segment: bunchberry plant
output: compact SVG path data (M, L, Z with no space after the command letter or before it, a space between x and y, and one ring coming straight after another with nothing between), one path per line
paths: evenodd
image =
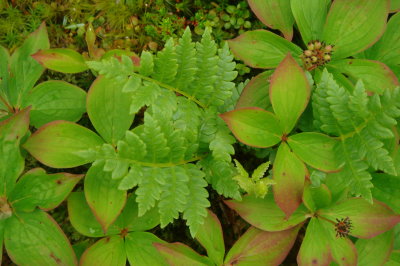
M165 258L169 265L214 265L218 266L227 265L280 265L284 260L296 240L296 235L301 226L296 226L285 231L275 232L269 232L263 231L254 227L250 227L237 241L225 255L225 248L222 228L217 216L208 210L208 214L203 225L199 229L196 239L206 250L208 256L201 256L189 247L181 243L157 243L153 244Z
M222 195L240 199L238 183L232 178L235 172L230 156L235 152L232 145L235 141L223 121L218 117L218 113L232 109L237 95L235 85L231 81L236 77L235 66L227 45L219 50L207 29L201 41L196 43L191 42L191 32L187 29L177 45L172 39L166 43L165 48L156 55L146 52L142 53L139 66L134 64L131 57L122 55L120 59L113 57L99 61L87 62L91 68L101 74L93 83L87 96L87 112L92 123L99 135L88 129L66 121L57 121L43 126L30 137L24 146L33 156L46 165L57 168L67 168L93 162L85 178L85 195L89 205L105 231L117 218L125 203L128 189L137 188L135 192L140 217L157 205L162 228L183 214L193 236L203 222L209 202L206 189L207 181ZM133 129L131 128L134 117L138 120Z
M0 123L0 246L4 245L8 255L15 264L20 265L77 265L76 257L68 240L60 228L50 215L45 212L55 208L65 199L83 175L74 175L66 173L48 174L41 168L32 169L22 174L24 169L24 159L20 151L20 143L28 132L29 126L29 107L18 112Z
M309 82L304 72L289 53L271 77L269 96L274 113L265 110L257 107L239 108L221 115L237 138L242 142L250 146L261 148L265 148L280 144L276 155L273 169L274 191L275 201L289 217L296 210L301 203L305 179L309 174L305 164L325 172L334 172L341 169L341 161L335 157L333 150L338 141L324 134L313 132L305 132L289 135L295 127L298 120L308 104L311 90Z
M331 1L327 0L316 1L310 0L279 1L267 0L258 1L248 0L250 6L259 19L272 28L282 31L286 39L266 30L249 31L230 41L229 44L234 54L250 66L257 68L274 68L278 65L288 52L306 69L310 71L316 69L312 72L317 81L322 67L326 67L342 85L352 89L357 80L362 79L368 91L381 93L387 88L391 89L399 85L399 81L388 66L380 62L366 59L355 59L349 58L365 50L376 42L385 31L390 2L389 0L358 0L354 1L340 0ZM298 46L290 41L293 35L293 25L295 21L300 32L305 48Z
M76 86L63 81L58 81L52 80L43 82L37 85L36 84L45 69L31 57L40 49L45 49L49 48L49 42L46 29L44 22L36 31L29 35L21 47L15 50L11 57L5 48L0 45L0 122L22 109L31 106L31 116L30 121L33 126L38 127L48 122L61 119L72 121L78 121L85 111L85 101L86 95L85 91Z
M383 203L375 200L372 204L361 198L353 198L335 199L329 187L323 184L317 188L307 184L302 197L303 203L288 219L274 201L272 196L268 195L263 199L250 196L244 196L242 201L226 201L228 205L236 211L248 222L259 229L271 232L286 232L286 230L294 230L296 234L305 221L309 219L305 235L297 257L298 265L328 265L333 261L341 265L359 265L356 263L366 255L361 249L357 250L357 246L350 240L349 236L376 241L374 254L385 254L374 258L369 262L375 265L384 264L393 247L386 244L394 240L394 230L388 231L400 222L400 216ZM368 244L361 242L359 246Z
M159 224L159 215L156 208L155 208L138 218L138 206L135 200L134 194L129 195L124 208L116 221L104 232L102 225L98 222L86 201L84 193L80 192L73 192L68 199L68 211L70 220L73 227L84 236L102 238L83 252L80 261L80 265L106 265L125 266L127 258L131 265L165 265L164 259L151 244L164 242L151 233L143 232L151 229Z

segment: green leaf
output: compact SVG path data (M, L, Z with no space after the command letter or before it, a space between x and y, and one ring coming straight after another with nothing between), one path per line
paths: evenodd
M360 239L356 241L356 246L358 253L358 259L357 266L380 265L385 265L385 263L388 259L392 251L393 247L394 236L393 229L370 239Z
M395 12L400 10L400 0L391 0L390 5L390 12Z
M124 137L125 133L130 127L133 121L134 116L130 114L129 109L131 102L131 94L122 93L122 83L116 82L116 81L100 75L92 84L89 90L87 100L87 111L90 119L94 127L107 143L117 144L115 143Z
M200 243L207 251L207 256L217 265L222 265L225 253L225 249L222 228L220 223L216 215L210 211L208 211L208 214L204 221L204 224L200 226L198 231L196 235L196 238Z
M297 156L307 164L321 171L327 172L331 172L338 171L343 166L343 162L340 162L336 155L335 156L334 148L338 143L338 141L326 135L320 133L308 132L304 132L288 137L288 143L290 147Z
M253 227L249 229L240 237L227 254L224 265L280 265L285 259L292 247L296 239L299 230L302 226L297 226L295 227L284 231L274 232L266 232Z
M15 185L17 179L24 169L24 160L20 152L20 141L26 134L29 128L29 116L30 108L26 108L7 119L7 120L0 122L0 195L9 195L12 191Z
M372 194L374 198L385 203L396 212L400 214L400 198L397 196L400 195L400 177L381 173L375 173L371 176L373 176L372 182L374 186L372 190Z
M161 254L162 254L169 265L184 266L184 265L199 266L209 265L210 266L214 265L211 260L206 257L200 255L194 251L189 247L181 243L155 243L153 244Z
M306 233L299 251L297 258L297 263L302 266L309 265L329 265L332 259L330 249L329 238L326 233L325 229L322 224L323 222L319 219L312 217L307 227Z
M38 210L30 213L18 213L18 217L14 216L6 221L4 237L5 247L9 256L15 264L20 265L77 265L76 257L68 240L58 225L49 215L42 211Z
M228 41L230 47L234 55L245 62L245 64L255 68L275 68L284 58L289 52L292 53L293 57L298 58L302 52L301 48L279 36L271 32L264 30L257 30L253 31L248 31L236 38Z
M306 45L311 41L320 39L322 34L324 24L325 24L328 9L331 1L327 0L318 1L310 0L292 0L290 3L294 18L301 34L303 40Z
M92 165L88 171L84 183L85 197L96 218L102 226L104 232L106 233L110 225L117 219L125 205L127 196L126 191L118 190L119 180L111 179L111 173L103 171L102 165Z
M271 78L270 89L270 98L273 109L283 128L284 134L289 134L297 122L298 119L305 109L309 101L311 91L310 86L304 71L296 62L289 53L282 62L278 66Z
M283 133L278 120L275 115L260 108L252 107L254 108L244 108L224 113L219 116L227 123L227 124L237 139L245 144L250 146L264 148L272 146L280 142Z
M3 247L4 237L5 221L7 220L1 220L0 223L0 262L4 261L2 260L3 254Z
M273 72L271 71L266 71L252 78L249 83L247 83L236 104L235 109L247 107L258 107L267 110L271 105L269 98L269 80Z
M389 0L381 0L377 1L373 0L355 0L351 1L343 0L336 0L332 5L327 18L323 33L323 41L329 44L335 45L335 46L332 58L336 59L348 57L364 50L377 41L383 33L386 27L386 22L389 9Z
M42 65L47 68L56 71L64 73L77 73L82 72L88 69L83 56L77 52L71 49L61 48L55 48L51 49L40 50L31 56Z
M39 28L29 35L25 40L22 46L15 50L15 51L11 57L10 64L10 72L12 73L8 94L8 98L11 104L16 107L20 107L21 102L24 94L31 90L42 74L44 69L41 65L32 58L31 55L41 49L49 49L49 42L46 27L44 23L42 23Z
M49 122L57 120L65 120L74 122L78 121L86 110L86 92L78 87L63 81L46 81L33 88L26 96L23 101L23 106L32 106L31 115L31 124L37 128Z
M126 259L127 259L125 250L124 239L119 236L109 236L98 241L84 252L80 260L79 265L86 266L94 265L99 266L106 266L110 265L117 266L126 266Z
M400 222L400 215L396 214L386 205L376 200L371 204L363 198L351 198L329 208L320 211L320 215L332 220L347 218L348 216L353 226L349 234L359 238L371 238L389 230Z
M314 212L318 210L319 209L326 207L330 205L332 201L332 194L328 187L324 184L318 187L313 187L312 185L308 184L305 187L303 194L303 201L305 205L310 211Z
M304 164L290 149L286 143L282 143L279 147L274 163L273 170L273 179L276 183L273 187L275 201L278 205L288 217L299 207L302 201L302 197L304 186L305 178L308 174L307 168Z
M133 266L151 265L164 266L168 265L163 257L157 250L153 245L153 243L167 243L154 235L150 233L144 232L135 232L133 233L129 233L125 238L125 247L129 263Z
M287 219L286 215L277 205L274 200L272 193L268 193L264 199L250 196L244 196L242 201L237 201L231 200L225 202L230 208L234 210L245 220L252 225L262 230L274 232L275 231L282 231L293 227L301 223L307 219L307 209L302 205Z
M353 80L353 83L361 79L365 85L366 89L373 92L379 93L383 93L385 89L393 89L400 84L397 78L390 68L381 62L369 60L361 59L347 59L343 60L338 60L328 64L333 67L342 73L344 73L349 79Z
M149 76L153 73L154 69L153 55L149 52L145 51L143 53L142 51L140 63L139 73L144 76Z
M128 76L132 75L134 70L134 65L133 61L135 57L130 57L126 55L122 54L120 60L113 56L109 57L110 58L103 59L99 62L100 61L87 61L86 64L92 69L98 72L99 74L104 75L108 78L112 78L120 82L126 80Z
M284 35L286 39L290 41L293 36L293 25L294 21L290 5L290 0L284 0L279 2L272 0L262 0L264 1L256 0L249 0L248 2L252 10L261 21L270 28L280 30Z
M44 164L56 168L71 168L91 162L92 160L88 158L83 158L79 154L80 151L86 151L90 149L94 149L104 143L100 137L88 129L73 123L65 121L56 121L47 124L38 129L27 141L23 146L26 149L38 160Z
M76 231L85 236L92 237L101 237L107 235L103 231L103 229L100 224L96 219L93 213L87 203L83 192L72 192L68 198L68 209L69 219L72 225ZM112 230L108 230L108 236Z
M12 207L17 211L31 212L37 207L46 210L50 210L55 208L63 201L64 201L75 186L84 175L75 175L66 173L48 174L42 168L35 168L24 174L18 181L14 189L9 197L9 201L12 202Z
M396 65L400 64L400 42L399 44L400 33L398 30L400 23L400 13L395 13L390 19L387 25L387 27L381 39L370 48L364 52L365 58L377 60L382 62L388 65ZM393 4L395 0L391 0L391 4ZM400 8L400 0L399 3L399 10Z

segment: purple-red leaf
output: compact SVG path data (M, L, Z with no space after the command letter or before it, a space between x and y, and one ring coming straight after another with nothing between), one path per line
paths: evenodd
M170 265L187 265L196 266L207 265L211 266L214 265L209 258L200 255L194 251L189 247L181 243L155 243L153 244L164 257Z

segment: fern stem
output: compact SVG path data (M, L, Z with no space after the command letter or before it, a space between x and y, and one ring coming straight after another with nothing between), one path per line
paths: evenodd
M154 83L160 86L175 92L180 94L199 105L200 107L205 108L206 108L206 105L195 98L194 96L190 95L187 93L169 85L158 81L149 77L136 73L132 73L132 75L134 75L144 80L146 80Z

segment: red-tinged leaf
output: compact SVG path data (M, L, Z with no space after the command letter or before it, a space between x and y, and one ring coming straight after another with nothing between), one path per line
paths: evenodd
M280 142L283 134L278 120L275 115L260 108L252 107L254 108L244 108L235 110L221 114L220 116L227 124L237 139L247 145L255 147L264 148L272 146Z
M166 266L168 265L164 258L157 250L152 243L167 243L154 235L150 233L144 232L134 232L128 234L125 238L125 247L128 259L131 266L153 265L162 266Z
M126 253L124 243L124 239L119 236L109 236L98 241L84 252L80 260L79 265L84 266L94 266L92 265L101 266L126 266Z
M279 148L273 166L273 179L277 183L273 185L274 197L277 204L283 211L286 215L288 217L299 207L302 201L302 197L304 186L305 178L308 174L306 167L302 161L292 152L286 143L282 143Z
M357 250L359 255L358 260L357 266L381 265L387 265L384 263L388 260L393 249L394 238L394 234L393 229L370 239L361 239L357 240L356 245Z
M107 172L103 171L103 165L92 165L86 175L84 186L85 197L96 218L102 226L104 232L106 233L109 226L117 219L125 205L127 196L127 192L123 190L119 190L118 187L120 180L112 179L111 172Z
M322 0L318 1L312 0L291 0L291 6L292 12L304 42L306 44L311 41L321 39L322 32L326 19L328 9L331 2L330 0Z
M64 121L56 121L47 124L38 129L27 141L23 146L26 149L38 160L45 165L56 168L71 168L91 162L91 160L82 157L79 152L95 148L103 144L104 142L98 135L86 128L70 122Z
M200 226L195 238L199 241L202 246L207 250L207 254L210 259L217 265L222 265L225 253L225 248L224 243L223 234L220 222L215 214L208 210L208 214L204 221L204 224Z
M290 4L290 0L283 0L279 1L273 0L249 0L248 3L252 10L261 21L270 28L280 30L284 35L286 39L290 41L293 36L293 27L294 19L292 15Z
M359 238L371 238L389 230L400 222L400 215L396 214L386 205L376 200L371 204L362 198L352 198L320 211L320 215L333 221L349 217L352 224L352 228L349 234Z
M308 181L308 183L305 187L303 194L303 202L306 207L311 211L314 212L318 210L319 209L326 207L330 205L332 201L332 194L328 187L324 184L322 184L318 187L312 187L310 183Z
M210 265L210 266L214 265L211 260L206 257L200 255L194 251L189 247L181 243L154 243L154 245L157 249L164 257L167 261L169 265L180 266L199 266Z
M332 257L329 242L330 240L326 233L325 229L320 219L312 218L309 223L307 227L306 233L301 245L297 258L297 262L299 266L320 265L329 265L332 260Z
M252 78L248 84L247 84L242 92L238 101L235 107L237 109L247 107L257 107L265 109L265 110L272 106L269 99L269 79L272 73L271 69L270 71L266 71Z
M363 82L367 90L373 92L382 93L386 89L393 89L400 84L396 76L390 68L381 62L363 59L346 59L342 60L334 61L329 65L334 68L341 73L345 74L354 84L361 79Z
M390 3L390 12L393 12L391 13L395 12L400 11L400 0L391 0Z
M274 232L268 232L252 227L245 232L233 246L226 257L224 265L280 265L284 260L291 249L296 239L299 230L301 227L300 225L284 231Z
M6 120L0 122L0 196L9 195L12 191L15 185L15 182L22 172L24 168L24 159L20 152L20 141L28 131L29 127L29 119L30 107L20 111Z
M234 39L228 41L230 47L235 56L244 61L248 65L255 68L275 68L289 52L296 58L299 58L302 52L301 48L281 37L271 32L264 30L255 30L246 32Z
M310 85L304 71L296 62L289 53L279 65L272 76L270 86L270 98L273 109L279 119L284 131L288 135L295 125L298 119L305 109L309 101L310 93L311 92Z
M67 173L47 174L43 168L35 168L24 174L19 180L11 194L8 201L12 203L12 208L18 211L31 212L37 207L46 210L50 210L55 208L64 201L78 182L85 175L76 175Z
M262 230L269 231L282 231L293 227L303 222L311 215L307 213L307 209L302 205L287 219L285 214L278 206L275 202L272 193L268 193L264 199L251 196L244 196L241 202L233 200L225 202L230 208L234 210L245 220L252 225Z
M4 237L5 247L9 256L14 263L18 265L77 265L76 257L68 240L58 225L51 216L40 210L29 213L18 213L18 216L13 216L6 221Z
M289 137L288 142L289 146L298 157L307 164L321 171L326 172L332 172L339 171L343 164L343 162L340 162L335 154L334 149L335 145L337 145L338 141L326 135L320 133L308 132L304 132Z
M377 41L381 36L383 34L386 27L386 22L389 10L389 0L335 0L332 5L328 15L323 34L323 41L329 44L335 45L332 58L336 59L345 58L353 55L366 49Z
M42 65L47 68L56 71L64 73L77 73L82 72L88 69L83 56L77 52L71 49L61 48L55 48L51 49L40 50L31 56Z
M87 98L87 112L92 123L97 132L109 143L115 144L125 136L125 132L129 129L133 122L134 116L130 114L130 107L132 100L130 94L122 92L123 85L111 79L109 79L103 76L99 76L92 84L89 90Z

